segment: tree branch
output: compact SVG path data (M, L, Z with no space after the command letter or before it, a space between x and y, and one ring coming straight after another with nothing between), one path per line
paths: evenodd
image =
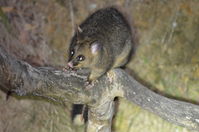
M150 90L146 87L122 71L117 70L117 75L120 85L124 87L121 88L124 90L124 97L128 100L153 113L160 116L168 121L187 128L195 130L199 130L199 106L189 103L172 99L167 98L163 96L157 94Z
M75 103L86 103L88 95L84 92L82 85L83 85L85 77L85 75L81 75L81 70L78 75L73 71L69 71L65 72L48 67L39 67L37 68L33 67L27 63L19 60L17 60L13 57L9 56L1 47L0 49L0 85L3 89L5 91L10 91L20 96L26 95L30 95L44 97L55 100L63 101L67 101Z
M175 100L164 97L153 92L130 76L127 73L120 69L116 69L112 70L102 77L98 79L90 89L86 89L84 85L86 77L88 73L82 70L76 71L68 71L64 72L53 68L46 67L40 68L42 67L35 68L24 62L18 60L11 56L4 50L0 46L0 86L5 92L10 91L15 93L20 96L26 95L30 95L44 97L56 101L68 101L74 103L86 104L90 107L89 114L91 119L89 119L91 125L93 122L99 122L97 127L100 128L104 127L102 130L110 131L110 123L103 123L100 121L104 120L110 122L112 118L113 110L113 106L112 102L116 96L127 98L126 99L153 113L158 115L167 120L176 124L195 130L199 130L199 106L193 104ZM103 112L108 113L106 112L110 111L110 115L104 114L103 117Z

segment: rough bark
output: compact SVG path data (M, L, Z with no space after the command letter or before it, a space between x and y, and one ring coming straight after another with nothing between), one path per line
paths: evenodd
M95 131L102 132L107 132L111 131L111 123L112 117L114 110L114 103L113 101L115 97L123 97L132 102L149 111L154 113L167 120L171 122L188 128L194 130L199 130L199 106L193 104L164 97L153 92L130 76L127 73L120 69L115 69L110 71L106 75L95 81L91 88L85 88L85 81L88 73L83 70L73 71L64 71L57 69L49 67L33 67L27 63L16 59L12 57L0 46L0 87L3 91L7 92L9 91L18 95L23 96L27 95L43 97L55 101L62 102L67 101L78 104L87 104L89 107L89 113L87 131L91 132Z

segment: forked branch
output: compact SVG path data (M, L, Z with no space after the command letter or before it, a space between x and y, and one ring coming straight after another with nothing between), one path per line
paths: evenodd
M107 73L107 74L96 81L92 87L88 89L84 85L87 74L83 71L64 71L48 67L33 67L27 63L16 59L8 54L1 46L0 49L0 88L6 92L10 91L20 96L29 95L42 97L56 101L62 102L67 101L74 103L88 104L89 108L89 115L88 128L87 126L89 132L96 131L111 131L111 122L113 113L114 105L113 101L115 97L123 97L132 102L149 111L154 113L167 120L171 122L188 128L194 130L199 130L199 106L193 104L175 100L164 97L153 92L130 76L127 73L120 69L115 69Z

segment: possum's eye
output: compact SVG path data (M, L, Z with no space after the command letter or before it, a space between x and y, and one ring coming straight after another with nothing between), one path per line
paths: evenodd
M73 51L75 50L71 50L70 53L71 56L73 56L75 52Z
M78 57L77 55L77 60L80 61L81 61L85 60L85 56L81 55L79 55Z

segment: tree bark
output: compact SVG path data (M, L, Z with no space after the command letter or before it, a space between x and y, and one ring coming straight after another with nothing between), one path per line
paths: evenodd
M113 101L115 97L123 97L130 101L130 102L135 103L141 107L171 122L188 128L194 130L199 130L199 106L193 104L164 97L153 92L130 76L124 71L121 69L116 69L112 70L102 77L97 80L93 84L90 88L85 88L85 81L87 77L88 72L84 70L72 71L64 71L50 67L33 67L27 63L16 59L8 54L1 46L0 48L0 87L3 91L8 92L14 93L20 96L36 96L46 98L58 102L63 102L68 101L77 104L87 104L89 108L88 124L87 128L89 132L97 131L100 132L110 132L112 116L114 111L114 105Z

